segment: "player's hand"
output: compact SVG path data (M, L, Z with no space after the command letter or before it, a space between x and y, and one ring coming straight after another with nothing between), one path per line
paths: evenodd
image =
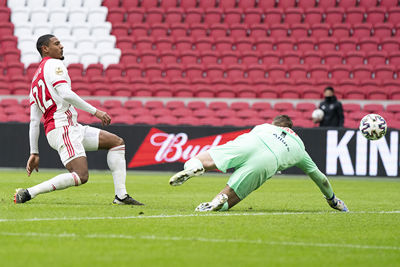
M100 110L96 110L96 113L93 115L95 116L99 119L101 120L102 124L102 126L108 126L110 124L111 120L110 116L107 113Z
M28 160L27 164L26 169L28 176L29 177L34 169L38 172L39 162L39 155L37 154L31 154Z

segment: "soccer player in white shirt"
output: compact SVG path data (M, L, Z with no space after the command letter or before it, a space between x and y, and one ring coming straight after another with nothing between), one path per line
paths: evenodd
M108 149L107 162L113 176L115 192L114 204L143 205L128 195L125 187L126 173L125 148L124 140L116 135L93 127L80 125L77 121L77 114L75 107L88 112L100 119L103 126L110 125L111 117L105 112L97 109L82 99L71 90L71 81L66 68L62 62L63 58L63 46L55 36L48 34L38 38L37 47L42 59L32 81L30 96L31 109L29 135L30 143L30 156L27 162L26 170L29 177L34 169L38 172L39 160L38 140L40 120L43 115L46 135L49 145L58 152L63 163L69 172L58 175L42 183L26 189L18 188L14 196L14 203L23 203L30 200L40 194L63 189L73 186L78 186L87 182L89 177L87 161L85 151L93 151L101 149Z

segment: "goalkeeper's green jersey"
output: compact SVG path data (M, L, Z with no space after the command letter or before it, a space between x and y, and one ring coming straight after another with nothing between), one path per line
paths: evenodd
M293 166L296 166L303 170L307 174L308 174L318 169L318 168L306 151L304 144L300 137L290 128L275 126L271 124L262 124L254 127L250 133L256 135L275 156L277 161L277 170L281 171Z

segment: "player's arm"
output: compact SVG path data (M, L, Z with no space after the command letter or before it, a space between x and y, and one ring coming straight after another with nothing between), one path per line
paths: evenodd
M39 162L39 155L38 142L40 131L40 120L42 116L42 112L41 111L38 107L36 103L33 102L31 105L30 114L29 138L30 144L30 156L27 162L26 169L28 176L30 176L30 175L34 169L38 172Z
M327 199L331 198L333 195L333 190L327 178L318 168L307 152L305 152L305 156L303 158L296 166L303 170L303 172L309 176L319 188L323 194L324 194Z
M60 96L66 101L72 105L77 108L85 111L95 116L102 121L102 125L109 125L111 121L111 119L109 115L105 112L97 109L85 101L74 92L71 90L70 86L66 83L61 83L57 85L56 85L55 89Z

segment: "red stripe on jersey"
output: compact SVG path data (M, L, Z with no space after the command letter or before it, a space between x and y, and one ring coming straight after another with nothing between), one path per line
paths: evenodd
M35 102L36 101L32 101L31 103L30 101L30 105L34 104Z
M67 81L65 80L62 80L58 81L52 84L53 86L54 87L59 84L63 83L67 83Z

